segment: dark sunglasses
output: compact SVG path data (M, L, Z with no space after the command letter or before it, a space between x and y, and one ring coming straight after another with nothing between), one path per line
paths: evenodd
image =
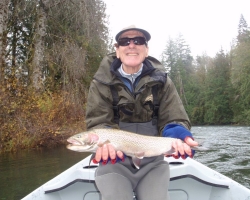
M144 37L136 37L132 38L119 38L118 41L118 45L121 46L128 46L130 44L131 40L132 40L135 45L145 45L143 44L147 45L147 41L146 40Z

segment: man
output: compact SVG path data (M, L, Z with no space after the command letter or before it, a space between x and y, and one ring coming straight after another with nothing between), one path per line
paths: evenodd
M178 141L172 144L175 151L174 157L180 157L193 156L190 147L198 145L192 138L192 134L189 132L190 124L188 117L174 85L165 72L163 67L159 61L152 57L148 56L149 49L148 44L151 36L146 30L130 26L120 31L116 36L116 54L112 54L104 58L91 84L89 91L86 118L87 128L105 127L106 128L118 128L138 133L138 134L157 135L165 137L173 137L182 139L185 143ZM101 163L96 171L96 184L101 193L103 200L132 200L134 191L138 200L168 200L169 168L168 163L164 161L163 156L159 156L148 158L144 158L141 162L140 169L135 168L132 163L130 157L126 157L121 151L116 152L111 144L107 144L97 149L94 161ZM124 162L117 162L121 160Z

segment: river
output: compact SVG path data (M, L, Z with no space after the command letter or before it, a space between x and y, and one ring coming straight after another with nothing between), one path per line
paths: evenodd
M32 150L21 150L16 153L9 153L1 154L0 161L0 200L19 200L38 187L85 157L89 154L70 151L63 147L54 149ZM242 184L250 189L250 127L234 126L193 126L192 131L195 138L199 141L203 141L203 145L209 148L209 150L204 152L196 152L194 159L227 176Z

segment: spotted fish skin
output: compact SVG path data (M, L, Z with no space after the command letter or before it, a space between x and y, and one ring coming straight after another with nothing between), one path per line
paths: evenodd
M74 135L67 140L70 143L67 148L74 151L85 152L95 152L98 148L104 144L111 143L114 147L116 151L118 150L123 152L128 156L141 158L146 157L151 157L161 155L163 154L168 155L174 153L174 149L172 147L172 142L179 139L165 137L147 136L129 132L127 131L116 129L112 129L106 128L108 129L94 129Z

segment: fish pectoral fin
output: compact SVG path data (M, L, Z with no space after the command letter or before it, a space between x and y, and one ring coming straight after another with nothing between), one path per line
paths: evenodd
M97 145L100 147L101 147L105 144L109 144L111 142L108 140L104 141L106 142L101 142Z
M102 144L106 144L111 143L109 142L111 141L107 140Z
M137 169L141 169L140 168L141 159L137 157L133 156L132 159L132 161L134 165Z
M140 169L141 160L144 158L145 152L137 152L137 154L136 152L132 158L132 161L134 165L137 169Z
M135 157L139 159L143 159L145 154L145 152L138 152L134 154Z

